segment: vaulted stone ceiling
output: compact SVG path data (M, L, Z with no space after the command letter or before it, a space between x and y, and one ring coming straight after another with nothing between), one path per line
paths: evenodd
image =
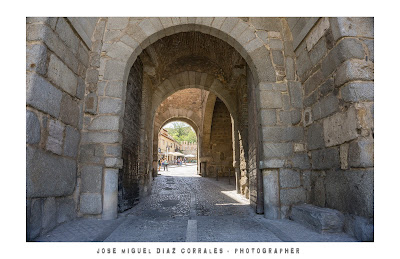
M231 46L225 42L215 37L198 32L183 32L162 38L145 49L140 56L141 60L143 61L145 73L149 76L152 81L153 85L157 85L170 76L185 71L194 71L212 74L230 88L234 88L239 75L245 74L245 61L237 51Z

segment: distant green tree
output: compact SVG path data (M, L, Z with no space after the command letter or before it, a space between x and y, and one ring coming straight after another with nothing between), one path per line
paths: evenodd
M175 140L179 142L184 141L193 142L197 142L197 137L192 127L187 124L183 122L173 122L172 124L172 128L167 128L168 132Z

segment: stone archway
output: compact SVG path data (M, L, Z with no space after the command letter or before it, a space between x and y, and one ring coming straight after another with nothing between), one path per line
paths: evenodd
M300 96L292 96L298 92L289 91L287 81L277 81L285 66L278 62L272 62L269 43L260 38L256 29L239 18L109 18L106 23L106 29L104 35L104 40L101 50L100 66L98 72L98 85L105 85L106 89L120 89L122 93L120 97L106 98L95 96L87 96L87 100L97 100L97 112L94 112L94 118L104 116L103 110L109 111L110 106L115 107L112 111L121 123L123 118L126 86L130 70L140 53L151 44L166 36L189 31L196 31L213 36L227 43L239 52L246 62L249 68L248 72L247 93L249 108L249 121L251 122L252 136L249 140L249 154L252 164L250 176L254 183L250 187L250 201L259 214L263 212L262 174L259 170L260 166L264 168L280 168L267 162L271 158L284 159L289 154L278 151L283 148L289 148L289 142L294 141L291 137L264 138L272 130L263 114L267 113L274 114L276 109L292 109L295 105ZM116 217L115 204L111 201L115 200L116 194L115 185L109 184L116 181L121 163L102 164L104 177L102 198L102 218L107 219ZM95 132L88 130L83 132L83 144L91 143L120 145L122 137L123 122L117 129L105 129L98 127ZM189 71L181 73L182 80L196 83L198 77ZM152 102L153 110L156 103L162 101L164 94L154 96L154 99L150 98L149 93L144 91L143 96ZM279 194L273 191L271 199L271 206L279 212ZM209 89L218 88L218 81L214 80ZM108 158L117 161L121 158L117 156ZM215 92L223 97L223 90ZM272 218L280 218L279 214L273 214ZM275 174L271 177L275 178L279 176ZM289 97L289 104L286 97ZM88 69L88 74L92 73ZM166 86L169 81L165 81ZM146 117L150 114L146 112Z

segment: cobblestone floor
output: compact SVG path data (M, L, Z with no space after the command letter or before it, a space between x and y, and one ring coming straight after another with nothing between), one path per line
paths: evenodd
M196 173L196 165L191 166L170 167L168 172L160 171L158 176L153 183L152 194L142 199L140 203L132 209L120 214L117 220L106 221L94 219L80 219L63 224L44 236L39 237L35 241L65 241L69 242L90 241L123 242L183 242L187 241L208 242L251 242L310 241L315 242L320 241L331 242L356 241L346 234L326 234L322 235L312 231L290 220L267 220L262 215L258 215L250 208L249 201L236 193L233 181L228 185L228 178L213 179L199 177Z

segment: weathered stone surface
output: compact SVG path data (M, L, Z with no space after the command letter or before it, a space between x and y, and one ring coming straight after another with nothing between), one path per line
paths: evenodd
M68 126L66 126L65 134L65 138L63 152L64 150L64 155L76 158L76 157L78 153L78 147L80 139L80 135L79 131L72 127Z
M280 168L284 166L285 162L285 160L281 159L269 159L265 161L260 161L260 165L259 167L260 169L271 168Z
M356 138L358 136L357 129L357 121L356 112L354 107L350 107L345 113L337 113L323 120L324 135L325 145L329 147L330 146L334 146Z
M278 170L263 170L263 183L264 191L263 190L264 197L264 217L265 217L269 219L279 219L280 214L279 203L279 183Z
M291 113L291 124L294 125L298 124L301 121L302 115L300 111L300 110L295 109L297 110L292 110Z
M345 144L340 145L340 155L341 165L341 169L348 169L348 162L349 148L349 144L347 143L343 143Z
M48 76L50 80L51 81L56 85L63 89L65 91L73 96L75 96L78 83L77 78L73 71L72 71L58 58L54 55L51 55L50 58L48 69Z
M85 99L85 112L93 114L96 114L97 112L97 108L98 98L96 94L95 93L91 93L87 95Z
M117 216L118 193L118 169L111 169L107 168L106 170L105 168L104 180L103 203L103 210L102 219L115 219Z
M323 60L321 64L321 70L323 73L324 77L329 76L336 68L340 66L341 63L349 59L365 59L365 54L363 46L359 40L350 38L345 38L338 43L329 53Z
M323 128L321 123L316 123L316 122L311 125L312 126L307 127L307 140L308 150L312 150L321 148L325 146Z
M294 168L305 169L309 169L310 167L310 163L308 155L306 153L302 153L300 154L295 154L292 158L292 165Z
M105 163L106 167L111 168L122 168L123 164L123 163L122 159L112 157L109 157L105 158Z
M282 108L282 102L281 93L276 91L261 91L260 94L260 108Z
M62 97L62 92L54 87L47 81L42 77L35 73L27 73L26 98L26 103L55 117L59 117L61 99Z
M292 143L263 143L263 149L264 159L275 158L284 158L291 155L293 152L293 148Z
M105 149L106 155L109 155L117 157L121 156L122 150L122 146L120 145L110 145L106 146L106 151Z
M325 180L326 192L326 206L332 208L336 209L342 212L369 218L374 216L374 173L373 169L360 169L358 170L336 171L327 171Z
M327 117L328 116L338 111L339 107L339 102L338 98L335 95L331 94L326 97L321 99L320 101L316 103L312 109L313 115L313 119L316 120Z
M295 64L293 58L290 57L286 57L285 63L286 73L286 79L289 80L295 80Z
M73 125L71 126L77 127L78 125L80 112L79 107L77 102L72 99L69 95L64 94L61 103L60 119L66 124Z
M88 143L118 143L121 141L122 137L120 132L114 131L111 131L107 132L83 132L81 142L85 144Z
M45 45L41 44L27 44L26 47L26 71L33 71L38 73L44 76L47 72L47 49Z
M335 18L330 18L331 25L332 29L332 33L335 40L337 40L342 37L348 36L353 37L359 37L374 38L374 17L368 17L366 18L362 17L339 17Z
M294 143L294 152L301 152L305 151L305 148L303 143Z
M268 31L273 31L277 32L281 31L281 25L279 20L275 18L269 17L250 17L249 20L252 25L257 29Z
M306 39L307 49L309 52L313 48L329 28L330 24L329 23L329 18L323 17L325 18L321 18L319 21L311 31L307 37Z
M263 127L262 131L263 133L263 140L269 142L280 142L295 141L299 141L303 140L304 133L302 127Z
M43 208L42 223L42 228L43 233L46 233L54 228L57 224L57 209L55 199L54 197L51 197L44 200Z
M104 153L104 146L101 144L83 144L81 145L80 146L80 154L79 159L81 162L90 163L100 163L103 161Z
M36 144L40 142L41 132L40 122L39 121L35 113L27 110L26 113L26 143L29 144Z
M355 237L357 240L362 241L374 241L374 219L372 218L366 218L348 214L346 214L345 217L345 232Z
M328 51L326 46L326 42L325 38L323 38L319 40L319 41L310 52L310 57L311 61L314 66L317 65L326 54Z
M41 234L40 233L40 232L42 228L42 211L43 203L42 199L31 199L33 200L29 200L28 205L29 203L28 208L30 211L27 216L30 215L27 219L28 224L27 225L27 238L28 240L32 240Z
M290 81L288 81L288 84L290 96L290 100L292 107L297 108L302 108L303 95L302 92L302 87L300 82Z
M279 172L279 179L280 187L283 188L290 188L299 187L300 185L300 173L294 170L288 169L280 169Z
M334 82L333 78L330 78L324 82L319 88L319 92L321 96L325 96L332 92L334 90L335 86L334 87Z
M26 160L26 178L27 184L26 189L28 198L43 197L67 196L72 194L75 186L76 178L76 161L50 154L38 149L27 147Z
M80 211L82 214L86 214L93 215L100 214L102 211L102 195L98 193L82 193L80 197Z
M120 114L122 110L122 100L117 98L101 98L100 97L98 107L99 105L98 111L99 109L99 114Z
M94 119L92 121L88 128L90 130L118 130L120 125L119 123L120 119L120 117L118 116L111 116L105 115L107 116L98 116Z
M69 221L73 220L76 216L75 202L73 198L66 197L62 197L60 198L56 198L57 210L57 222L58 224Z
M319 70L312 75L311 75L307 81L305 81L304 86L304 93L306 96L308 95L316 89L320 85L325 81L325 78L321 71L322 70Z
M338 69L336 73L335 80L335 86L338 87L350 81L372 81L374 78L374 71L372 62L367 62L364 60L356 60L348 60L343 63Z
M339 152L338 148L327 148L325 149L312 151L311 153L312 161L312 168L315 169L331 169L340 168L340 159Z
M303 82L305 79L305 75L306 75L308 71L310 71L312 67L312 63L307 51L304 49L300 49L299 52L296 51L296 55L298 52L296 63L297 71L298 74L302 80Z
M62 151L63 135L65 126L61 124L61 122L54 120L50 120L48 128L49 136L47 137L46 148L48 150L56 154L57 154L61 155Z
M291 112L289 111L280 111L279 114L280 124L283 125L290 125L291 123Z
M81 170L81 192L97 193L101 193L102 185L103 169L101 166L89 165L84 165Z
M284 66L284 58L282 52L283 51L277 50L273 50L272 53L273 60L274 64L280 66ZM283 44L282 47L283 49Z
M82 100L83 99L85 95L85 91L86 87L84 80L79 77L76 79L78 80L77 87L76 97L77 97Z
M283 189L280 190L280 195L281 205L284 205L289 206L295 204L303 203L307 200L306 199L305 189L301 187L297 188Z
M314 230L319 233L339 233L343 231L344 223L345 218L343 214L336 210L314 206L309 204L300 204L292 207L290 218L291 219L309 228Z
M357 140L350 142L349 147L349 156L348 163L350 167L357 167L355 168L364 167L373 167L374 165L374 143L372 139L359 139L361 140Z
M260 111L261 117L261 123L262 125L266 125L271 126L276 125L277 121L276 110L274 109L263 109Z
M310 107L315 104L318 100L319 95L318 92L319 91L315 91L313 92L308 96L304 98L303 103L304 107Z
M348 84L347 84L341 88L341 96L344 101L349 102L374 101L374 83L372 82L352 82Z

